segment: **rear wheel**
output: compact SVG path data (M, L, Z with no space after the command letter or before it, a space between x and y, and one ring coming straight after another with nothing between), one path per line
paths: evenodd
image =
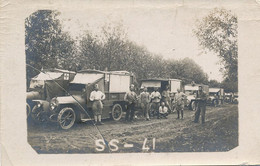
M76 120L76 115L75 111L71 108L70 107L66 107L64 108L59 112L58 117L58 122L61 128L67 130L65 129L70 129L74 124Z
M119 104L115 104L112 108L111 116L113 120L117 121L121 119L123 113L122 106Z
M195 101L192 101L191 106L191 110L195 111L196 109L196 105Z

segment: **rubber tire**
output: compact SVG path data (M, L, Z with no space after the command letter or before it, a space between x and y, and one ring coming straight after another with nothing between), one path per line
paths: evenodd
M215 107L217 106L217 100L213 100L212 104L214 108Z
M33 111L34 113L35 111L34 110L38 108L37 105L35 105L32 110L30 116L30 120L31 118L34 124L39 124L44 122L46 121L40 121L34 117ZM42 109L42 107L40 107L41 109ZM42 110L41 110L41 111L42 111Z
M76 118L76 114L74 110L70 107L66 107L64 108L59 112L57 120L60 127L65 130L70 129L75 124ZM67 111L70 111L71 112L73 116L72 121L68 124L70 125L64 126L62 126L60 122L61 120L62 115Z
M122 106L120 104L117 104L113 105L111 113L111 117L114 121L118 121L122 118L123 112ZM113 116L116 108L119 108L120 109L120 113L119 117L116 118Z
M193 111L197 110L196 109L195 101L192 101L191 104L191 110Z

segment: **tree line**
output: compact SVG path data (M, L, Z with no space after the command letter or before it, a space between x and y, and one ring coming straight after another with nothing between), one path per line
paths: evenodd
M60 13L54 10L39 10L29 16L25 21L25 29L26 63L30 65L26 65L27 81L39 73L35 68L39 70L51 68L57 68L78 71L86 68L91 69L106 70L110 71L117 70L125 70L134 73L138 83L141 79L154 78L173 78L183 80L184 85L193 82L207 84L213 81L208 81L208 76L199 65L195 63L192 59L186 58L179 60L172 59L168 60L164 59L161 55L154 54L145 48L128 39L127 34L123 27L120 23L114 25L110 24L106 24L101 27L101 33L97 35L90 31L86 31L75 39L73 39L69 33L63 30L62 22L58 17Z

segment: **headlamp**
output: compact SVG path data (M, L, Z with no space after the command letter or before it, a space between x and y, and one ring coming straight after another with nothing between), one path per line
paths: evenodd
M37 103L37 107L40 108L42 104L41 103Z
M50 109L53 110L58 106L58 102L56 97L54 98L50 101Z

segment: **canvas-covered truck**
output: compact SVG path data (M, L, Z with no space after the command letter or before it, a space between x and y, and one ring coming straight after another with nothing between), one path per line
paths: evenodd
M209 105L216 106L222 104L223 104L224 100L224 89L222 88L209 88L209 96L207 102Z
M124 96L129 90L130 85L133 81L133 75L126 71L110 71L88 70L84 70L77 73L74 78L69 84L68 92L67 95L52 98L50 102L40 102L37 104L38 108L38 112L48 112L48 120L53 122L57 122L62 129L68 129L72 127L75 123L84 120L89 120L93 118L93 114L92 107L93 102L89 101L90 94L94 89L94 85L98 83L99 90L103 92L106 97L103 103L104 108L102 114L102 119L111 118L116 121L120 120L124 111L126 110L125 105Z
M153 78L151 79L147 79L141 80L141 87L146 87L149 93L151 93L156 88L158 88L159 92L162 94L163 91L166 90L167 86L169 88L171 100L171 108L173 111L175 103L174 102L174 96L176 92L177 94L177 89L183 90L182 81L178 79L167 79L157 78Z
M177 79L164 79L158 78L154 78L152 79L147 79L141 80L141 87L146 87L148 90L148 92L152 92L154 89L155 88L159 88L160 93L161 92L165 90L168 85L170 92L171 93L173 94L177 92L177 89L180 89L181 91L182 87L181 80Z
M203 91L208 95L209 93L209 87L208 85L200 84L190 83L192 84L188 84L184 86L185 93L187 97L186 98L185 105L191 110L195 110L196 108L196 103L195 99L197 91L199 90L199 86L202 86Z
M30 84L27 91L26 95L27 105L26 104L27 112L27 117L32 116L32 119L38 121L37 118L38 118L36 114L31 114L32 111L35 104L37 100L45 100L50 101L53 97L58 96L64 96L66 92L65 93L64 89L68 89L69 82L73 79L76 73L72 71L57 69L46 69L44 70L43 70L37 75L30 80Z

